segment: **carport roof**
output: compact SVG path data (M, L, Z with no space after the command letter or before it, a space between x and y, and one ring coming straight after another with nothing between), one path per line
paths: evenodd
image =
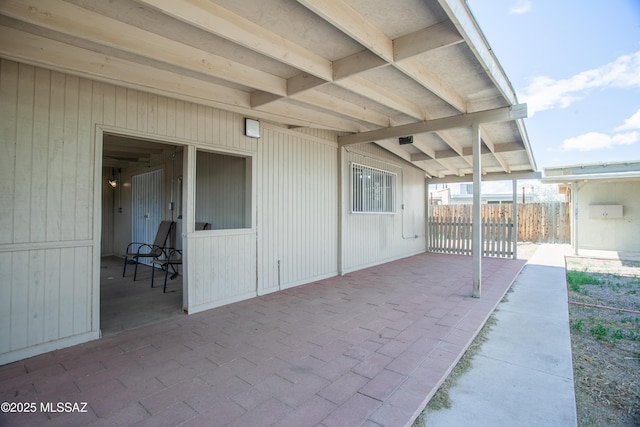
M544 168L544 176L541 182L548 183L563 183L576 182L597 181L604 180L608 182L613 181L636 181L640 180L640 160L629 160L631 161L610 162L570 165Z
M483 143L482 170L483 175L533 173L536 168L522 118L526 116L526 106L519 105L514 91L464 0L335 0L186 1L170 0L5 0L0 6L0 56L10 59L191 102L216 107L285 126L327 129L341 132L340 145L374 142L423 170L428 177L466 176L473 173L471 154L471 123L480 123ZM413 135L413 144L399 145L398 136Z

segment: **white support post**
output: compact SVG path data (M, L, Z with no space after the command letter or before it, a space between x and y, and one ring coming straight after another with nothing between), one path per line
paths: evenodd
M518 209L517 179L513 179L512 182L513 188L512 201L513 223L513 259L517 259L518 255Z
M195 146L189 145L184 148L183 155L183 197L182 204L183 208L182 212L183 254L183 310L188 313L188 309L190 305L189 292L189 279L192 267L189 250L192 243L188 237L189 234L194 232L195 228L195 214L196 160L196 150Z
M573 216L571 225L572 231L572 243L575 255L578 256L579 254L579 235L578 231L579 215L579 191L582 186L582 184L575 181L571 185L572 209Z
M481 192L481 177L482 173L481 166L481 141L480 126L475 122L472 126L472 145L473 167L473 212L472 245L473 267L473 297L480 298L481 294L481 280L482 270L481 266L482 252L482 225Z

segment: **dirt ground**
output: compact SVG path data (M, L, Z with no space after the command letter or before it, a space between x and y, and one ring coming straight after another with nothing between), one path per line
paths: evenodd
M567 257L568 295L578 422L580 426L640 426L640 262L585 258Z

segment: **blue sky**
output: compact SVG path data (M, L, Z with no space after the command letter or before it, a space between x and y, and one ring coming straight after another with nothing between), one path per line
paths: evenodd
M525 122L538 168L586 163L611 162L629 160L640 160L640 0L467 0L469 6L508 77L516 91L519 102L528 104L529 115Z

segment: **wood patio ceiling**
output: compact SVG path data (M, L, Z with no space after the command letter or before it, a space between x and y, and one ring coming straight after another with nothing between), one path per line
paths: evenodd
M109 0L3 0L0 4L0 57L231 111L285 126L330 129L341 132L340 145L353 144L360 134L425 171L428 177L466 176L473 173L471 154L471 121L493 110L507 118L481 124L483 174L529 173L536 170L521 114L523 109L497 60L493 55L464 0L244 0ZM412 145L398 145L398 137L403 129L415 129ZM450 122L450 127L428 128L436 122Z

